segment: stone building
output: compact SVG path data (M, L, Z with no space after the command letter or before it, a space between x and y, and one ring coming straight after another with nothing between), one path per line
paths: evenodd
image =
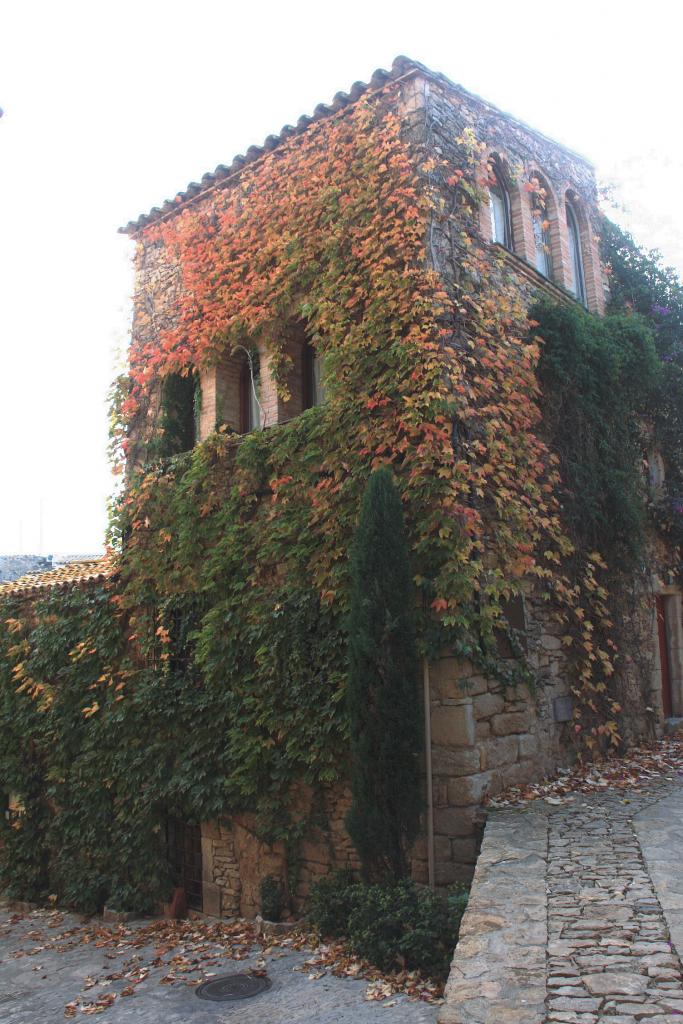
M491 250L501 274L513 274L520 303L529 306L540 293L560 303L580 303L596 315L605 312L607 282L599 256L597 193L593 168L587 160L415 61L398 57L389 72L380 71L306 117L216 171L123 229L137 243L133 342L140 350L153 351L163 330L177 323L181 274L177 259L153 230L189 207L206 214L219 190L239 188L242 169L263 160L321 122L338 116L366 95L387 103L400 122L402 135L428 156L455 164L462 159L462 147L455 144L470 134L485 143L476 153L485 185L478 227L480 242ZM530 585L508 604L508 621L519 636L535 678L535 691L506 687L448 650L425 669L425 699L429 712L425 772L427 809L423 836L416 842L411 863L414 879L442 886L471 876L476 857L486 798L510 786L541 779L569 759L572 700L561 625L554 621L539 593ZM231 352L199 368L200 401L194 405L194 440L201 444L221 423L238 434L282 424L325 400L323 366L300 324L292 320L281 325L291 359L288 398L279 394L267 345ZM213 915L252 914L259 910L258 884L263 875L285 872L287 852L281 842L270 846L257 839L249 814L179 829L177 857L186 865L186 887L194 893L194 908ZM661 731L667 718L683 715L683 640L680 592L667 568L668 553L663 550L650 579L655 600L646 607L643 629L649 634L651 723L635 722L632 734ZM311 830L300 843L294 907L306 898L311 880L335 867L356 866L355 852L343 826L349 793L336 785L324 793L326 826ZM431 264L447 292L458 277L460 226L452 195L439 179L441 206L451 212L431 224L427 248ZM159 380L135 425L128 457L132 464L141 462L158 416L163 391ZM314 796L303 786L298 799L304 808Z
M458 160L453 143L469 130L487 143L478 157L488 176L488 202L480 205L480 234L517 278L520 296L528 303L541 292L560 302L579 302L598 315L605 309L607 282L599 259L597 194L593 167L587 160L416 62L398 57L390 72L376 71L368 85L356 83L349 94L338 93L331 106L319 105L314 113L233 161L124 229L137 243L136 319L133 332L154 339L148 310L153 304L155 325L172 323L180 281L176 264L158 241L146 242L148 226L173 217L180 206L210 204L215 189L237 187L243 166L261 159L318 121L333 117L366 94L381 94L393 83L392 99L405 136L438 158ZM510 608L511 621L521 631L538 686L536 694L506 692L467 663L447 655L429 666L433 831L416 845L412 872L418 880L446 884L469 874L475 859L483 798L506 787L540 778L562 762L571 708L560 630L531 589ZM321 400L319 364L303 333L290 323L288 346L292 359L289 400L283 401L276 391L265 346L258 352L260 400L255 406L248 366L241 352L201 371L201 409L197 424L197 441L203 441L220 421L240 432L284 422ZM657 616L651 615L652 699L660 726L664 717L683 713L683 644L680 593L668 577L653 575ZM237 909L236 888L258 856L237 824L230 829L210 824L202 828L206 899L214 909ZM428 248L433 266L447 286L457 277L456 217L434 224ZM352 852L343 830L345 799L336 793L330 799L332 839L336 864L352 862ZM328 835L303 843L303 882L330 865ZM267 855L264 868L277 872L277 856ZM250 910L257 900L242 896L241 910Z

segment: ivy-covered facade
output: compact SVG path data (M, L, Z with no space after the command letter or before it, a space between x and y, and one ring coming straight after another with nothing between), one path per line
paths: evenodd
M181 882L204 913L256 913L264 876L281 878L292 910L304 904L312 880L335 867L359 867L346 827L352 743L346 702L352 550L364 489L372 470L387 465L401 497L410 553L422 695L414 712L424 726L422 827L407 856L414 879L442 886L472 874L485 797L541 777L579 753L587 757L657 733L683 709L677 486L682 464L677 400L681 357L680 307L648 300L653 285L628 256L630 241L604 230L590 163L422 66L402 59L280 133L126 228L136 242L136 287L129 371L114 388L113 450L125 481L111 520L115 562L107 583L29 597L2 589L2 718L0 766L16 809L5 828L5 879L14 893L38 899L48 891L75 905L153 906Z

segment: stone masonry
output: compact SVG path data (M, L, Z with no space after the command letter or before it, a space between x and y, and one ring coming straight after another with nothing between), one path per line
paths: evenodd
M524 783L549 773L564 760L562 741L567 726L554 722L553 701L567 693L561 645L555 623L545 621L529 601L527 621L528 656L537 673L537 690L533 694L525 687L509 688L478 673L473 665L447 655L430 665L435 877L437 887L472 879L485 817L482 801L511 785ZM311 883L333 869L358 867L358 859L343 822L350 806L350 793L344 785L327 787L316 810L313 805L313 794L304 788L295 797L295 817L309 822L296 849L287 851L282 843L267 844L258 839L256 824L247 813L221 823L205 823L202 828L204 911L214 916L253 915L260 911L260 881L267 873L284 881L293 913L304 909ZM420 883L428 883L428 837L423 833L412 849L412 877Z
M680 844L683 837L683 776L653 783L643 793L608 792L575 798L554 809L540 801L527 808L493 812L490 819L446 993L446 1003L439 1016L440 1024L632 1024L673 1024L683 1013L683 885L680 874Z
M435 881L438 887L472 879L484 820L483 801L512 785L519 785L548 775L568 760L569 725L556 721L555 700L568 697L568 674L560 636L561 627L548 616L547 609L530 595L524 602L525 641L528 660L534 672L536 683L534 693L527 686L510 687L480 673L471 663L446 656L430 665L432 762L434 801ZM426 838L415 845L412 877L421 882L428 881Z
M358 869L359 864L356 852L345 830L344 820L350 805L350 794L345 787L329 787L314 810L311 792L303 787L299 792L296 813L309 822L303 839L290 850L281 842L267 843L260 839L254 815L245 814L237 815L229 821L202 824L203 909L205 914L216 917L244 916L251 918L260 912L260 883L267 874L279 879L285 886L285 911L296 915L305 907L312 882L336 869Z

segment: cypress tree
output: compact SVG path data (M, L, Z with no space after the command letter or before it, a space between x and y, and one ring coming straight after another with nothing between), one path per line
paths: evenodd
M415 601L401 501L389 469L383 468L371 474L365 491L351 563L351 600L349 620L349 664L347 698L351 744L352 806L347 818L347 828L360 857L366 880L398 879L407 873L406 846L417 835L421 803L418 758L422 737L422 718L418 687L418 661L415 633Z

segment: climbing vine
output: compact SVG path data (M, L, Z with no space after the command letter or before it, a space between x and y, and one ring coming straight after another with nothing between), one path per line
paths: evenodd
M419 644L428 655L448 647L512 686L532 680L524 658L500 659L496 640L508 598L532 588L556 620L574 672L575 734L593 748L617 743L619 706L611 686L616 650L604 573L607 559L636 554L636 537L642 536L642 500L629 467L637 453L642 391L655 376L648 336L635 318L614 319L599 328L587 314L528 310L529 299L507 262L479 240L481 143L467 130L452 166L409 147L388 104L375 96L314 124L242 170L238 178L144 229L144 243L177 269L176 320L159 324L145 301L138 306L129 370L114 392L113 446L128 463L125 489L114 504L111 536L120 548L116 580L103 591L81 591L26 607L2 608L2 719L12 724L0 747L5 779L25 809L6 830L4 876L22 894L58 891L73 904L149 905L157 895L149 879L163 879L162 823L168 813L203 821L253 810L260 835L270 840L301 834L293 793L299 781L316 790L348 778L345 696L349 599L349 551L367 478L378 466L390 465L401 498L417 594ZM304 323L310 342L326 361L326 402L288 422L241 438L224 425L189 451L188 396L202 370L256 341L265 347L281 397L286 398L292 363L282 327L293 319ZM575 394L562 397L591 434L582 455L552 409L571 353ZM452 223L454 278L446 284L431 268L440 229ZM604 409L599 413L579 396L588 379ZM611 538L608 528L616 508L621 528ZM76 853L77 822L89 838ZM622 407L610 407L616 382Z
M347 610L347 548L367 473L382 462L394 465L402 490L418 568L416 580L436 631L425 621L422 632L435 646L444 642L444 630L460 652L520 679L519 666L495 666L494 628L501 625L501 599L518 589L525 576L548 578L568 547L557 513L554 459L540 439L535 368L538 350L514 276L493 263L487 251L475 246L477 142L467 132L460 141L465 172L425 160L417 170L392 115L373 103L361 103L343 118L323 123L242 173L238 187L217 192L208 204L191 207L148 229L150 243L161 243L182 270L178 324L148 340L143 325L131 358L131 392L123 406L133 421L157 377L206 365L258 335L269 349L278 386L285 395L291 361L282 342L282 324L293 315L304 319L313 342L325 358L329 384L326 404L285 426L239 443L225 430L187 461L140 475L129 489L120 511L130 533L123 564L127 601L146 608L148 593L204 584L222 576L209 568L215 557L237 557L214 541L215 528L248 568L240 586L240 612L253 601L255 621L267 621L269 608L307 580L316 599L340 623ZM451 296L427 265L424 242L428 219L438 216L436 187L445 175L462 208L461 288ZM208 619L199 644L203 659L211 659ZM497 565L485 567L486 550L494 545ZM183 516L177 501L190 497Z
M642 466L645 421L660 381L660 365L651 331L638 316L611 315L599 319L576 306L562 307L546 303L532 310L545 345L539 367L544 425L560 458L561 492L565 521L577 551L598 550L607 562L631 574L646 545L646 522Z
M602 736L616 740L621 707L628 701L630 716L646 721L647 698L643 688L651 672L642 661L641 648L649 645L639 632L639 610L650 586L641 566L650 562L650 532L643 464L647 417L662 374L651 331L641 317L620 315L592 316L576 305L564 306L541 303L532 310L544 343L538 370L544 426L552 449L558 453L560 473L558 492L563 508L563 519L572 542L572 554L564 559L563 569L583 597L573 622L568 618L565 637L576 712L575 726L587 747L600 749ZM641 681L636 693L627 691L624 669L637 660ZM586 671L591 665L577 665L577 655L595 656L602 671Z
M148 689L159 690L149 679L138 674L134 694L128 689L132 669L125 652L125 629L108 586L56 595L37 601L27 616L26 604L5 605L0 630L0 714L3 726L0 738L0 779L16 804L9 818L1 820L0 878L12 896L43 901L50 895L90 913L100 909L105 901L125 907L151 910L166 881L160 835L159 779L164 771L154 727L161 714Z
M606 220L602 237L603 257L610 271L610 308L617 312L636 313L648 325L652 333L661 367L658 386L652 393L648 419L654 430L649 447L658 451L664 461L665 478L662 482L662 493L653 497L653 512L664 534L679 553L678 573L681 569L680 557L683 550L683 403L680 398L683 393L683 285L674 270L664 266L659 253L646 250L636 244L632 237Z

